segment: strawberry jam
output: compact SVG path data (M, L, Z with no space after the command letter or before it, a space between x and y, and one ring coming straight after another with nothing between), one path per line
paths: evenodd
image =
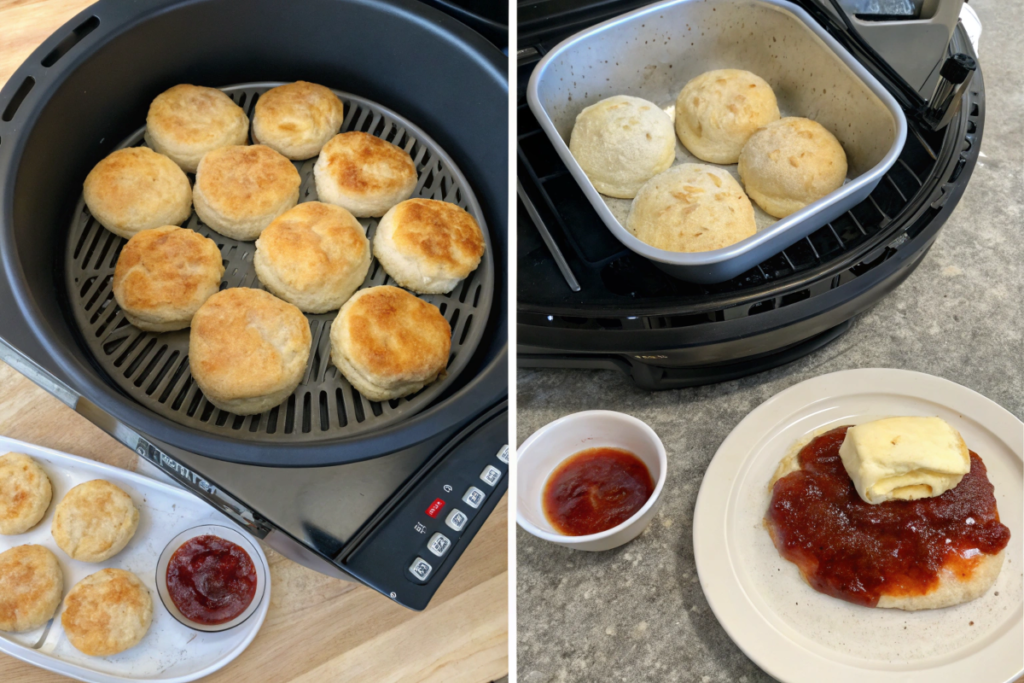
M255 567L247 552L236 544L213 535L203 535L188 540L174 552L168 566L166 580L168 591L175 605L184 616L197 623L207 625L219 625L232 620L242 614L254 599L257 586L257 577Z
M838 454L848 427L840 427L816 437L797 454L802 469L777 480L765 519L776 548L783 557L797 565L807 582L819 592L854 603L874 608L882 595L910 596L927 594L939 585L938 571L944 567L953 571L964 581L969 578L981 554L995 555L1008 545L1010 530L1000 522L992 486L981 458L971 451L971 469L956 487L939 496L911 501L889 501L871 506L860 498Z
M645 463L633 453L622 449L607 447L585 449L571 456L557 466L547 481L543 496L543 509L548 521L562 534L572 536L589 535L610 529L626 521L644 506L654 492L655 484Z

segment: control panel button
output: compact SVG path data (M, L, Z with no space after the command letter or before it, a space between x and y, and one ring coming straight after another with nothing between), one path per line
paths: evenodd
M426 582L432 571L432 566L427 562L421 558L417 557L410 566L408 570L418 582Z
M447 552L451 546L451 542L447 537L440 533L435 533L430 539L428 543L428 547L429 551L438 557L443 557Z
M497 459L506 464L510 463L509 462L509 446L505 445L497 454Z
M465 503L474 509L478 509L486 497L483 491L471 485L464 495L462 499Z
M480 475L480 479L492 487L496 485L502 476L502 471L492 465L487 465Z
M430 518L436 518L438 514L445 505L445 500L438 498L427 508L426 513Z
M457 509L453 509L448 515L445 521L446 525L457 532L461 532L465 527L468 521L468 517L464 513Z

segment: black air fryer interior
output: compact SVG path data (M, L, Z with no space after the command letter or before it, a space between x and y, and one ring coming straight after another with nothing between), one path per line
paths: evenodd
M472 361L456 384L425 411L388 429L344 440L296 445L250 445L188 429L147 411L115 388L82 344L68 309L59 264L75 202L88 169L143 123L150 99L172 85L183 82L214 86L260 81L311 80L370 99L414 121L449 154L471 183L488 223L497 264L505 263L507 238L507 166L492 150L506 149L507 85L503 55L473 31L435 10L413 0L310 0L299 10L289 3L266 0L124 3L105 0L95 4L43 44L15 74L0 95L0 210L0 236L5 278L0 300L6 326L31 329L34 352L53 362L72 387L104 411L141 432L188 451L236 462L272 465L318 465L351 462L405 447L462 421L506 394L506 279L499 269L488 327Z
M867 200L828 225L733 280L711 286L676 280L621 245L608 231L552 147L526 103L525 90L534 66L548 50L573 33L646 3L549 0L523 5L518 61L518 177L581 287L577 293L570 289L535 226L519 201L517 259L519 270L517 299L518 363L525 367L570 367L620 369L645 388L657 389L696 385L735 378L789 362L831 341L847 329L851 319L893 289L917 266L963 192L977 159L984 118L984 87L979 69L959 113L948 127L936 132L910 119L906 144L897 162ZM954 50L974 54L965 34L959 29L954 37Z

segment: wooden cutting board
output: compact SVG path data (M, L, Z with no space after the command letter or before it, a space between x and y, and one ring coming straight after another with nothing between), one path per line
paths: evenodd
M334 681L420 681L485 683L508 674L507 501L504 497L439 590L428 609L418 613L399 606L366 587L324 576L299 565L264 546L271 564L272 598L269 613L259 635L239 658L205 681L275 681ZM4 363L0 362L0 434L134 470L136 455ZM90 3L84 0L0 0L0 87L43 40ZM66 679L0 654L0 681L7 683L45 683Z

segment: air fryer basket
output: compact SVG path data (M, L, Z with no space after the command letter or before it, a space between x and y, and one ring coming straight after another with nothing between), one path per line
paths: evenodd
M255 442L179 423L146 407L111 381L78 332L64 278L64 250L84 177L94 164L137 130L154 95L182 81L204 85L311 80L355 95L397 113L423 130L469 180L490 235L490 256L494 264L505 263L507 238L507 165L502 153L507 147L507 86L504 55L459 23L412 0L308 0L301 5L270 0L158 0L143 5L101 0L49 38L22 66L0 94L0 255L10 300L0 300L4 326L28 327L43 354L54 362L74 390L107 414L154 440L207 456L242 463L278 466L329 465L365 459L404 448L469 419L477 411L500 400L507 391L506 281L503 269L494 272L491 310L486 320L474 320L481 337L459 377L417 415L353 435L329 429L309 439Z
M307 314L313 339L309 362L299 388L281 405L260 414L242 417L216 408L202 394L191 375L188 361L189 329L166 333L146 333L130 325L114 298L112 284L115 264L126 240L107 231L95 221L81 199L74 214L66 247L65 272L70 308L93 358L124 392L157 413L193 428L251 441L303 441L347 436L389 425L423 409L460 377L482 337L483 325L491 305L494 282L494 264L489 248L479 266L450 293L421 296L438 307L453 329L447 376L406 397L383 402L369 401L359 394L330 361L330 327L337 313ZM408 151L418 170L418 181L413 196L454 202L476 217L488 243L487 226L471 187L444 152L411 122L364 99L338 92L347 112L340 131L358 130L374 134ZM221 287L261 287L253 265L254 243L226 238L201 223L195 212L185 225L216 241L227 269ZM260 95L277 83L238 85L222 89L251 116ZM301 179L300 202L317 200L312 159L296 163ZM394 284L375 258L362 287ZM143 145L144 127L131 135L121 146ZM378 220L364 217L360 221L372 241Z

